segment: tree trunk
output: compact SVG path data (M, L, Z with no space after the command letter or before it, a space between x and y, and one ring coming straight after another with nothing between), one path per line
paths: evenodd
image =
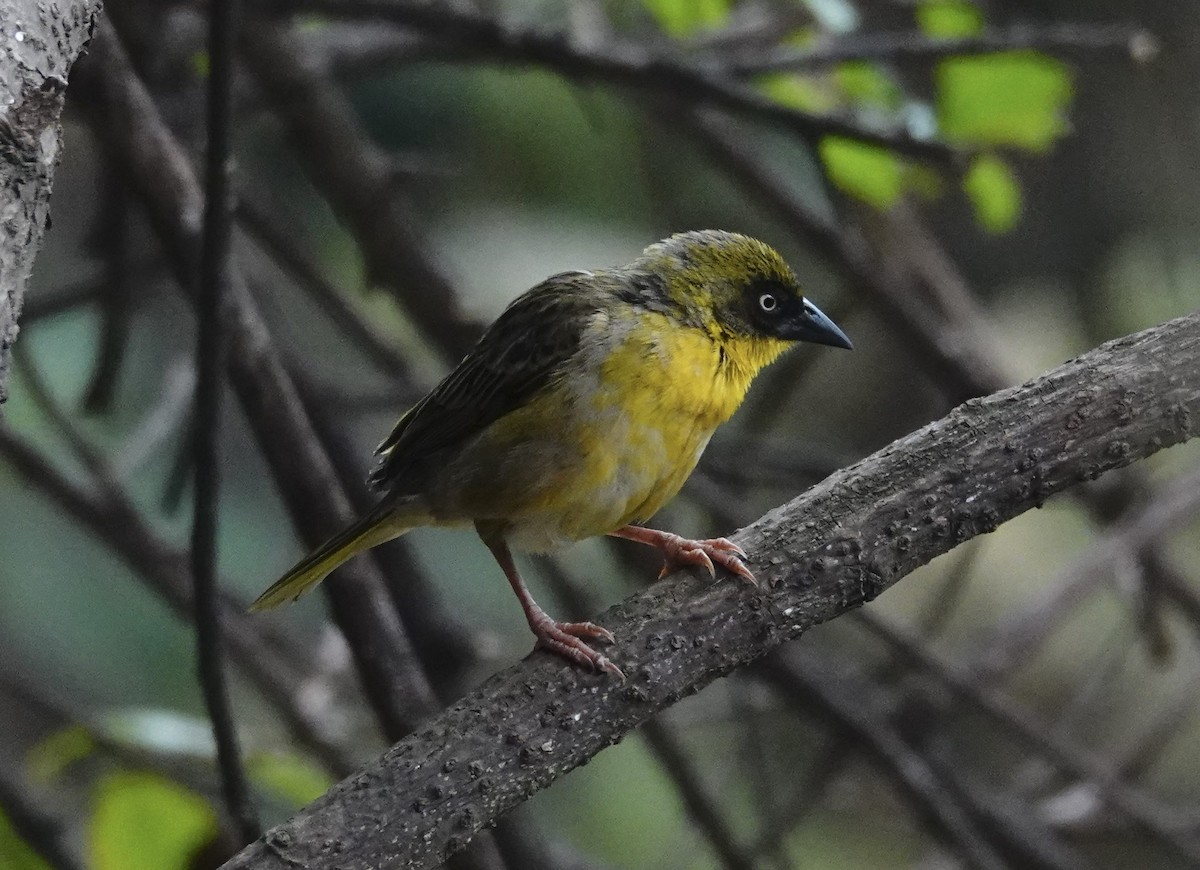
M69 70L90 39L101 4L98 0L0 0L0 403L6 399L11 346L16 337L24 291L49 220L49 201L54 171L61 147L60 117Z

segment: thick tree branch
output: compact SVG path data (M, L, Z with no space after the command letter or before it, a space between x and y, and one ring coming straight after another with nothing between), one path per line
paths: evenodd
M764 586L759 591L679 573L636 594L598 618L620 638L610 655L631 676L627 684L577 670L539 653L497 676L226 864L227 870L305 866L309 868L432 867L465 844L476 831L676 701L813 627L870 600L923 563L1074 486L1192 437L1200 416L1200 318L1200 311L1104 346L1024 385L967 402L952 413L827 479L736 535Z
M10 347L16 336L24 292L49 216L49 196L61 145L59 121L69 69L88 43L101 3L97 0L66 0L57 4L26 0L6 1L0 28L0 210L4 224L0 236L0 402L5 401Z

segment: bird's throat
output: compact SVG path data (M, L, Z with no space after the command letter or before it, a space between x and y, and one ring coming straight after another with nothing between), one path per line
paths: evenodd
M733 336L725 335L714 339L719 349L722 362L718 374L739 385L743 393L749 388L751 382L761 369L773 362L792 344L779 339L764 337Z

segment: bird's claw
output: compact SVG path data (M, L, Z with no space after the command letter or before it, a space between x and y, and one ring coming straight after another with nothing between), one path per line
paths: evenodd
M757 585L756 578L742 560L746 558L746 553L736 544L724 538L693 540L672 535L669 539L663 541L661 547L665 556L665 562L660 575L660 579L677 568L696 566L703 567L712 577L716 577L716 565L719 565L752 585Z
M590 622L558 622L554 624L558 630L577 638L587 638L598 639L610 644L615 643L615 637L608 629Z
M610 644L615 642L615 637L609 630L590 622L558 622L548 620L532 626L537 639L537 647L550 651L582 666L615 675L624 683L626 675L605 656L588 646L581 638L596 639Z

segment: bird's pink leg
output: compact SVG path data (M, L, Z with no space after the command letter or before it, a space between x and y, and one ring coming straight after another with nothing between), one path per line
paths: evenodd
M662 551L665 561L660 578L677 568L695 566L702 566L715 578L715 565L719 565L735 575L752 584L757 585L755 577L742 560L746 558L746 554L739 546L724 538L693 540L670 533L631 525L627 525L608 534L650 545Z
M501 540L483 540L504 572L520 602L530 627L537 639L538 646L585 667L613 674L624 680L624 673L605 656L589 647L581 638L599 639L608 643L614 642L614 636L607 629L590 622L559 622L554 620L535 602L520 575L507 545Z

